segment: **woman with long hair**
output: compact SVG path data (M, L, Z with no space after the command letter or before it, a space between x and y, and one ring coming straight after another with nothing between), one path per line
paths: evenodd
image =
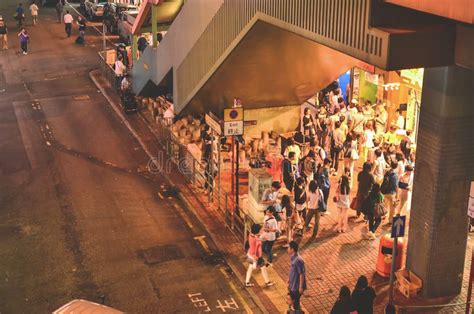
M331 314L349 314L353 312L354 310L354 306L352 301L350 289L346 286L342 286L340 289L339 295L330 313Z
M376 295L374 289L368 285L368 280L366 276L360 276L357 281L356 285L352 293L352 301L358 313L373 314L373 305Z
M336 191L336 203L338 210L338 220L337 231L341 233L347 231L348 218L348 208L350 208L350 184L349 180L350 172L349 168L346 167L343 174L340 179L338 187Z
M262 241L259 236L262 227L258 224L252 224L251 231L248 240L247 261L248 259L249 264L246 275L245 287L251 287L255 285L249 281L250 280L253 272L258 266L260 269L265 282L266 286L270 286L275 284L269 280L266 264L262 256Z

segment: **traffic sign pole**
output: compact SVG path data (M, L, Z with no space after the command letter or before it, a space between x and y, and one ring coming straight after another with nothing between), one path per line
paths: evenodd
M393 219L391 229L391 237L393 238L392 257L391 265L389 294L389 304L393 306L394 291L394 287L395 273L396 263L398 252L398 237L404 237L405 225L406 220L406 216L400 216L398 213Z
M396 264L396 261L398 252L398 237L395 237L393 241L392 258L391 265L390 282L389 280L390 285L389 292L389 304L393 306L394 286L394 276Z

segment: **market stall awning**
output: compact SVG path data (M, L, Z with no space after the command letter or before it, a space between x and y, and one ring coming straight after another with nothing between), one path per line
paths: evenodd
M152 7L156 5L156 23L161 26L166 25L171 25L181 9L184 3L184 0L146 0L142 5L139 13L136 19L132 28L132 34L139 35L140 31L143 27L150 27L152 24Z

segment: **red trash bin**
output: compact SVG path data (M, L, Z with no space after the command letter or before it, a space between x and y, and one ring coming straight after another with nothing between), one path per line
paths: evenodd
M390 277L392 258L393 242L394 242L389 233L381 237L379 246L377 262L376 266L376 270L379 275L383 277ZM404 243L403 238L398 238L397 253L396 261L395 266L395 271L401 269L404 252Z

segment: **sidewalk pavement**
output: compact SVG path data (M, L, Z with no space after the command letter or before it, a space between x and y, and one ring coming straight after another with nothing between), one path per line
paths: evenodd
M367 231L365 222L355 222L354 211L349 219L349 231L341 234L335 232L337 209L330 196L328 204L329 215L322 216L318 237L312 242L308 242L308 236L304 237L300 243L302 256L306 264L308 289L302 299L305 312L314 313L329 313L337 297L341 286L346 285L352 290L359 275L365 275L376 291L375 313L382 313L388 299L388 279L380 277L375 271L380 235L390 231L387 226L380 227L375 241L366 240L363 236ZM190 185L177 169L173 169L173 178L166 176L170 184L178 189L181 198L186 205L204 225L230 267L241 282L243 286L247 265L241 241L224 222L224 214L215 204L207 202L207 197ZM255 270L253 277L258 284L248 290L259 307L267 313L282 313L287 311L286 294L286 282L290 266L289 257L281 242L274 245L274 266L269 272L271 279L276 282L275 286L263 289L264 283L260 273ZM125 116L120 108L120 100L116 92L97 70L91 72L91 77L119 116L129 128L150 157L157 156L159 151L166 154L156 143L157 132L151 118L145 113ZM400 306L413 305L427 305L465 302L468 281L472 244L469 240L466 258L462 293L456 297L428 301L417 298L408 300L396 291L395 296L395 303ZM425 310L417 310L416 313L428 313L443 312L447 309L431 309ZM463 305L447 308L448 312L463 312ZM336 187L337 177L331 177L332 187Z

